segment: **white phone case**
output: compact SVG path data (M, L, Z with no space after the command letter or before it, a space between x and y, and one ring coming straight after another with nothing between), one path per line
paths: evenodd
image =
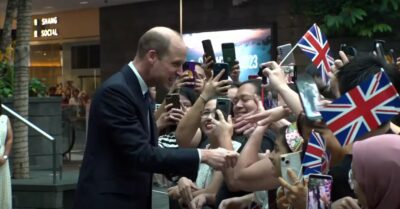
M281 160L280 166L281 164L281 170L282 178L286 181L291 184L293 184L295 183L291 181L287 173L289 167L290 168L296 173L296 174L299 180L302 178L302 169L301 156L301 152L296 152L292 153L284 154L280 156Z

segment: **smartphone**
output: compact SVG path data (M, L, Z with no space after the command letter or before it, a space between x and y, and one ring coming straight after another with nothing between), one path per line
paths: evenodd
M332 181L332 176L328 175L311 174L310 176L309 174L308 189L308 194L307 209L330 209L331 207L331 191L333 180Z
M269 82L268 78L266 77L268 76L264 76L262 72L263 72L264 68L263 67L259 67L259 71L258 71L257 75L262 78L262 84L267 85Z
M224 73L220 79L219 78L220 82L222 80L228 80L229 74L229 65L226 63L215 63L213 67L213 73L214 77L218 75L223 69L225 69Z
M202 43L204 52L207 56L211 56L213 61L215 62L213 63L216 63L216 59L212 45L211 40L207 39L208 40L203 40ZM205 60L204 61L205 63Z
M180 95L176 93L177 94L167 94L165 98L166 102L166 105L173 103L172 108L180 109Z
M229 65L230 69L235 65L236 56L235 53L235 47L234 43L222 43L221 45L222 49L223 61Z
M289 168L294 171L298 178L299 179L303 178L302 177L302 169L301 156L301 152L292 152L294 153L289 153L281 155L280 156L281 160L280 165L282 178L287 182L290 184L294 184L296 182L292 182L287 173L287 172Z
M188 62L190 61L183 63L183 72L185 73L187 72L190 79L186 81L191 82L193 82L194 83L196 78L196 74L195 67L197 63L195 62ZM195 86L193 85L186 85L187 87L192 88Z
M320 101L320 95L316 84L311 76L312 75L304 74L300 74L296 80L296 84L300 97L300 99L302 103L303 109L307 118L308 119L312 121L317 121L322 120L322 116L319 111Z
M280 60L281 60L287 56L292 49L292 45L289 43L287 44L281 45L277 47L277 54ZM295 61L293 53L291 53L288 57L281 65L282 66L293 66L295 65Z
M347 56L349 56L353 57L357 55L357 51L354 47L350 46L346 46L348 45L344 43L342 44L340 44L340 50L344 52Z
M383 46L385 42L384 40L375 40L374 43L374 50L379 58L384 59L385 61L385 57L384 46Z
M226 97L218 97L217 100L216 105L216 109L219 109L223 114L226 121L228 117L231 113L232 115L232 103L230 99ZM219 120L218 117L218 115L216 115L216 119Z

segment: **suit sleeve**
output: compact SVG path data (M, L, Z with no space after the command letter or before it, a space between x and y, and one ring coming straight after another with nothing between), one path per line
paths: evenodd
M109 135L113 145L115 145L119 152L131 162L136 169L149 172L170 174L171 173L186 176L196 175L198 169L199 161L198 151L195 149L166 149L155 147L150 144L150 137L146 130L146 127L140 119L140 109L138 105L145 105L140 102L142 98L138 101L134 101L136 98L131 98L120 89L116 88L109 88L104 91L99 103L99 110L103 127L110 131Z

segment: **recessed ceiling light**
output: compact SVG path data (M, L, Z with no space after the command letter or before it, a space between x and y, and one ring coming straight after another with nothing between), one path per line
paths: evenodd
M88 1L81 1L80 3L81 5L85 5L89 3Z

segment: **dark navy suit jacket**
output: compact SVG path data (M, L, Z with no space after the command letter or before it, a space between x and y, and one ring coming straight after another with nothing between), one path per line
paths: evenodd
M194 149L164 149L157 147L157 130L152 113L149 120L148 115L149 106L145 101L137 78L130 67L126 65L123 69L112 76L98 89L92 101L90 110L87 143L76 192L74 209L151 209L152 173L174 174L186 176L196 175L199 163L198 151Z

